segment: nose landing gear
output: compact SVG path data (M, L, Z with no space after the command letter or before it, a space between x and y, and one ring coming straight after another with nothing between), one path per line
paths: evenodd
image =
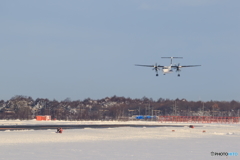
M155 75L158 76L158 74Z
M180 77L180 74L178 74L178 77Z

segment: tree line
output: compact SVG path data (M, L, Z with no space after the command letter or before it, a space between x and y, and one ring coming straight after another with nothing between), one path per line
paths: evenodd
M158 100L154 100L151 98L144 97L139 99L134 99L130 98L113 96L114 97L108 97L101 99L95 100L88 98L82 100L77 100L73 101L69 98L62 101L52 100L40 98L34 99L30 97L18 95L13 97L9 100L6 101L2 100L0 102L0 119L18 119L22 120L35 118L35 116L40 115L51 115L51 119L62 120L122 120L139 115L164 116L207 116L230 117L240 117L240 102L234 100L230 101L208 101L204 102L200 101L188 101L185 99L177 99L173 100L160 98Z

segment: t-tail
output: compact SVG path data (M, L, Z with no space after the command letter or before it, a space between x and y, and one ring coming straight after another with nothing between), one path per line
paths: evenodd
M174 58L181 58L182 59L184 57L160 57L163 58L170 58L171 60L171 62L170 66L172 66L172 62Z

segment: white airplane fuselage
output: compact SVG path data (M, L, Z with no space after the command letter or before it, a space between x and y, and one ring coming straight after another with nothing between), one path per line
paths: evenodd
M169 73L173 72L171 68L171 66L164 66L162 69L163 74L166 75L164 74Z

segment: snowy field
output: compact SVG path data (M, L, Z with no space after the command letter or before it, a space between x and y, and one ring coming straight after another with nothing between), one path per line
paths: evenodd
M91 124L95 125L112 124L110 125L119 124L138 124L155 125L160 125L165 124L167 123L163 123L154 121L62 121L58 120L54 121L45 121L27 120L0 120L0 127L6 125L42 125L75 125L73 124L80 125L91 125ZM171 124L175 125L179 125L188 124L186 123L168 123ZM202 125L201 123L200 125Z
M24 160L28 159L63 160L67 159L72 160L125 160L176 159L185 160L190 159L194 160L213 159L240 159L240 155L236 156L211 156L211 152L235 152L240 154L240 124L198 124L204 127L187 128L189 127L132 127L110 128L105 128L93 129L89 128L81 129L74 129L64 130L62 134L56 134L54 130L34 130L12 131L0 131L0 160ZM0 121L0 125L12 125L59 124L117 124L119 123L124 124L128 123L135 124L162 124L157 122L152 122L148 123L144 122L89 122L85 121L79 122L55 121L48 122L26 121L4 121Z

